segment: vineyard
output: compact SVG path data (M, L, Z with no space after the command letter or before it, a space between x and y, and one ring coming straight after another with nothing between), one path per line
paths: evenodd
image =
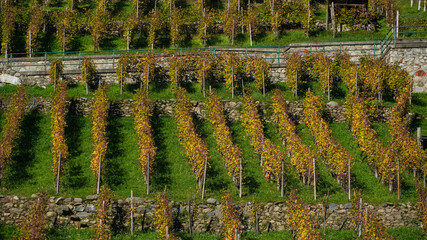
M353 64L345 53L327 56L327 54L293 54L286 68L287 82L269 83L269 64L261 58L242 59L232 53L213 60L208 56L171 58L169 69L170 81L165 83L168 95L173 97L173 117L160 115L152 104L160 93L155 91L155 77L156 60L153 55L136 56L122 55L117 68L117 84L109 85L94 81L91 60L86 58L80 75L84 81L82 86L72 85L58 77L62 69L61 62L52 62L50 77L52 84L43 90L27 87L0 86L4 99L10 98L10 108L1 114L0 193L28 196L41 189L52 195L83 197L95 193L99 194L96 233L99 239L109 235L104 226L111 193L117 198L128 198L132 190L133 196L154 199L160 198L156 212L155 228L160 235L171 239L179 238L172 233L172 221L168 201L186 201L191 198L197 203L209 198L223 199L224 235L226 239L238 239L245 234L233 202L252 202L288 201L290 231L301 238L321 239L318 227L306 211L306 203L320 203L326 200L335 203L352 203L353 221L356 226L363 226L358 235L385 234L385 227L377 222L375 213L355 208L360 200L372 204L417 202L425 208L424 194L427 170L426 153L415 133L417 127L425 128L426 102L425 94L412 94L413 84L408 74L396 65L386 64L383 60L366 57L359 59L360 65ZM81 96L94 98L90 117L70 113L67 102L77 87ZM110 114L111 98L125 99L124 94L133 100L133 117L117 117ZM325 108L333 100L345 105L346 122L332 122ZM31 108L31 96L51 94L52 104L49 115ZM222 100L226 97L239 104L240 121L229 121ZM192 111L191 98L203 100L207 119L198 119ZM123 81L130 68L140 69L141 81L131 86ZM383 107L391 108L388 122L375 122L376 117ZM302 110L299 115L291 114L289 105L296 101L302 101ZM268 114L274 121L263 121ZM193 81L184 81L190 75L194 77ZM260 104L265 104L264 112L259 110Z
M24 53L30 57L42 52L86 51L191 47L203 47L217 45L233 45L258 46L285 44L292 42L307 42L309 38L319 41L331 40L336 37L341 40L365 40L375 38L379 39L396 20L397 10L401 11L401 23L405 26L414 26L425 25L425 11L416 10L416 6L409 7L407 1L370 1L355 1L357 6L343 4L344 1L336 1L335 5L321 1L250 1L231 0L227 1L142 1L138 0L128 1L58 1L54 0L44 1L9 1L3 0L0 5L1 45L1 54L6 56L11 53ZM349 26L349 31L339 31L343 25ZM417 30L416 26L408 30Z

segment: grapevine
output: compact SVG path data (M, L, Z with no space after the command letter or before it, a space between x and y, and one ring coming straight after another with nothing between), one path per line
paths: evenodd
M143 78L142 84L146 86L147 86L146 92L148 95L148 84L150 83L151 79L154 79L154 75L156 66L156 56L151 52L146 54L142 55L142 57L138 58L137 64L137 68L138 72L142 72L142 80Z
M223 157L225 161L228 171L229 176L233 177L233 181L238 182L240 175L239 176L240 168L240 161L242 157L242 152L239 146L238 146L232 142L231 132L227 125L225 118L224 112L221 106L220 97L214 93L209 95L206 104L206 106L208 117L212 125L213 130L213 134L217 143L219 151Z
M208 148L206 143L196 132L190 111L190 102L186 92L183 88L177 88L176 93L176 103L174 111L174 117L178 127L179 132L179 136L180 142L184 149L184 153L187 158L192 166L200 185L205 167L207 165L208 155Z
M143 90L137 90L135 97L134 110L134 119L135 129L137 133L138 137L139 160L140 160L142 172L146 178L147 184L151 180L147 178L151 175L152 167L152 163L154 158L156 154L156 149L152 134L150 122L149 101L147 96ZM148 166L148 157L150 161Z
M173 219L171 207L169 203L169 196L165 188L165 191L160 194L154 215L154 225L159 239L170 239L172 240L177 239L175 240L181 239L178 237L174 235L176 234L171 233L171 232L173 225Z
M102 86L95 91L95 98L92 113L92 136L94 149L92 155L91 168L97 178L98 176L98 171L101 164L101 169L105 169L102 166L105 161L105 155L107 148L108 141L106 132L108 111L109 107L109 102L108 98L106 94L107 88L104 86ZM102 158L101 163L100 162L100 157Z
M244 127L246 133L249 137L254 148L256 153L260 156L262 160L261 164L263 168L263 172L265 177L270 180L276 180L279 187L281 183L282 173L282 163L285 157L279 146L269 140L264 138L263 126L260 119L255 103L254 99L249 95L245 95L242 103L241 120Z
M346 107L346 113L347 117L350 121L350 124L353 130L353 134L360 149L366 156L369 164L381 173L383 181L393 182L397 167L395 160L396 157L389 147L384 147L377 135L374 129L372 129L366 105L366 101L364 101L360 98L347 96Z
M321 114L322 106L319 97L315 95L311 92L307 92L305 101L304 102L304 112L303 117L304 121L314 137L316 145L320 153L326 161L327 165L333 174L334 174L338 177L339 181L343 184L347 181L348 173L348 161L351 157L344 148L344 147L333 139L331 135L331 131L327 124L322 118Z
M248 62L247 66L247 70L248 74L253 75L255 79L255 84L257 88L258 89L262 90L265 96L265 87L267 80L269 70L271 66L264 58L260 57L251 57L246 61Z
M94 229L94 236L90 239L97 240L107 240L111 239L111 235L108 231L108 225L107 227L108 219L108 214L111 204L111 200L112 190L104 186L102 186L100 190L100 193L97 202L97 208L96 223Z
M294 95L297 95L298 89L299 87L307 82L306 78L304 77L305 73L304 69L304 63L301 55L297 53L295 53L290 56L285 70L287 78L287 84L289 87L294 93Z
M296 128L293 122L289 116L289 112L287 104L283 96L283 94L280 90L276 89L272 98L273 102L272 104L274 112L274 117L275 121L278 125L281 136L284 143L291 157L291 163L295 166L297 171L304 181L307 179L309 183L313 179L314 173L313 165L312 160L315 156L315 154L308 146L304 144L300 136L297 135Z
M297 239L320 239L320 233L316 229L316 225L314 219L314 217L310 215L310 211L301 200L297 194L295 190L292 190L288 201L289 210L288 211L288 217L287 221L290 226L291 231L293 232Z
M52 132L52 155L53 161L52 170L56 179L58 172L59 157L61 159L61 165L59 166L61 173L64 168L64 162L68 156L68 148L66 143L65 134L65 128L67 125L65 117L66 113L67 82L63 81L59 81L53 97L53 101L51 111L51 118L52 126L51 124Z
M45 229L47 225L46 213L47 203L47 192L37 192L37 198L32 205L28 215L23 222L19 228L19 235L17 239L22 240L28 240L37 239L39 240L46 239Z
M25 103L26 96L25 87L21 85L17 89L16 93L12 96L12 100L10 110L6 114L6 122L3 127L0 148L0 175L3 174L6 168L10 163L10 159L14 145L15 145L15 141L19 135L20 131L20 126L25 112L26 102Z
M225 240L229 240L240 239L239 235L240 236L242 232L243 226L240 215L232 201L232 197L230 193L228 192L223 195L221 208L223 217L222 218L222 230L224 237Z
M95 77L96 66L91 58L82 58L81 63L81 79L85 82L86 90L86 94L90 93L89 92L89 88L94 85L94 81Z
M56 58L58 59L52 59L51 62L50 60L51 64L49 72L49 76L51 80L51 82L55 84L56 86L57 81L59 78L63 71L63 66L62 59Z

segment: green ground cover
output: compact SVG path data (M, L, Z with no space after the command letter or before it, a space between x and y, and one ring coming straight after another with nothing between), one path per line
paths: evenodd
M87 229L61 228L51 228L47 230L47 239L64 240L78 239L81 240L89 239L93 234L93 230ZM405 240L409 239L414 240L419 240L424 239L422 233L422 229L418 227L402 227L398 228L394 228L386 230L397 240ZM249 240L266 240L287 239L292 240L293 238L291 233L287 231L283 231L281 232L266 232L262 233L248 232L244 233L243 238ZM344 230L336 231L327 229L323 236L328 240L348 240L357 239L357 232L350 230ZM114 240L137 239L152 240L158 239L156 232L137 232L132 236L128 233L120 232L122 233L116 233L112 235L112 239ZM206 233L197 233L192 235L184 233L178 235L184 240L216 240L221 239L219 235ZM5 240L14 239L14 237L17 233L16 227L0 224L0 238Z
M166 185L172 198L177 201L184 201L195 194L200 201L200 192L190 166L182 154L183 149L179 143L176 124L172 118L153 116L152 121L155 142L158 149L154 164L154 169L150 196L146 195L145 185L138 160L137 141L133 125L133 117L110 118L107 131L109 142L103 183L112 189L117 198L128 198L132 189L136 196L155 198ZM47 190L50 195L54 195L53 188L54 179L51 164L50 115L32 111L26 114L22 126L22 133L13 154L13 162L6 174L6 180L2 185L1 194L13 194L27 197L39 189ZM228 175L222 159L216 148L209 121L199 121L197 125L200 133L207 142L209 147L210 165L207 176L207 196L221 199L223 189L231 190L237 202L246 202L254 199L259 202L283 200L274 182L268 182L263 176L258 157L254 152L240 122L234 122L230 124L234 140L242 149L245 163L243 168L244 182L242 199L238 199L238 191ZM95 193L95 178L90 169L90 162L92 149L91 136L91 122L89 117L67 115L66 136L70 151L70 156L66 163L66 169L61 181L61 196L84 197ZM330 123L335 139L342 143L355 159L355 164L352 175L353 187L361 188L367 202L378 204L386 202L397 202L397 194L388 191L386 186L380 183L362 158L346 123ZM348 202L346 193L339 183L333 178L325 165L319 161L318 199L322 199L329 190L331 202L340 203ZM293 170L289 170L286 191L297 188L305 202L314 203L312 188L303 184ZM409 173L403 172L401 202L416 202L415 180ZM265 136L280 145L280 141L275 124L265 124ZM298 132L308 146L313 146L313 138L304 124L298 126ZM388 137L386 124L381 123L373 125L382 140L386 141ZM1 121L4 123L4 114Z

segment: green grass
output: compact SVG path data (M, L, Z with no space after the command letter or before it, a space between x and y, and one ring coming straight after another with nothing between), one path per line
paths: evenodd
M46 234L48 239L63 240L80 239L78 240L90 239L93 235L93 230L89 229L59 228L48 228ZM424 239L421 227L401 227L395 228L387 229L388 233L392 235L396 240L405 240L409 239L413 240ZM291 232L287 231L283 231L281 232L266 232L262 233L248 232L244 232L242 238L249 240L268 240L285 239L292 240L293 238ZM348 240L357 239L357 233L352 230L341 230L339 231L327 229L323 239L332 240ZM142 232L136 231L133 236L126 232L119 233L111 235L113 240L137 239L152 240L157 240L157 233L153 232ZM219 235L206 233L196 233L192 235L185 233L179 233L178 236L185 240L217 240L221 239ZM16 227L0 223L0 238L6 240L13 239L18 233Z
M135 132L133 128L133 119L129 117L115 118L110 117L107 131L109 142L103 183L114 190L116 198L124 198L129 196L130 190L134 190L136 196L155 198L166 185L172 198L177 201L184 201L195 194L200 201L201 192L196 183L195 176L187 160L182 154L183 150L178 140L177 126L171 117L152 117L154 137L158 150L154 162L154 169L150 196L146 195L145 182L140 171ZM53 175L51 168L50 116L32 111L25 116L22 128L23 132L14 151L13 162L6 174L6 181L3 185L2 194L10 194L29 196L40 188L46 190L53 196ZM208 143L210 160L210 166L207 177L207 196L220 199L224 190L231 190L237 202L246 202L254 199L259 202L284 200L280 196L276 183L267 181L263 176L258 157L254 152L240 122L234 122L230 124L234 140L242 149L244 160L243 198L238 200L238 191L228 175L222 158L217 150L210 123L202 120L198 125L199 132ZM89 117L69 115L67 119L68 126L66 130L67 141L70 151L70 156L66 163L66 169L61 180L61 196L84 197L95 192L95 179L90 169L90 162L92 149L91 136L91 122ZM386 202L397 202L396 193L389 193L385 185L378 182L370 169L363 160L346 123L332 123L333 137L343 144L355 159L352 176L353 186L362 189L367 202L378 204ZM330 202L341 203L348 202L346 193L322 162L318 160L318 197L322 198L330 190ZM287 172L287 185L286 192L294 188L298 188L302 198L309 203L314 203L312 187L303 184L292 169ZM402 202L416 202L415 183L411 174L404 172L402 183ZM280 141L275 124L265 124L265 136L280 145ZM306 144L313 147L313 139L305 125L298 125L297 129ZM380 137L386 134L385 130L379 132ZM385 124L377 124L381 128L385 128ZM5 123L3 114L1 123Z
M29 196L39 188L46 189L53 195L53 175L51 168L50 116L32 111L26 114L22 127L23 133L19 139L13 157L14 161L6 175L8 180L3 185L2 193ZM195 194L200 198L200 193L190 166L182 154L183 150L179 143L176 125L171 117L153 117L152 122L158 151L155 161L155 169L152 182L153 199L166 185L174 200L184 201ZM145 182L140 171L136 141L132 117L116 118L110 117L108 130L109 146L104 183L115 191L116 196L122 198L128 196L131 189L145 197ZM66 130L67 140L71 154L67 162L67 166L62 179L61 194L65 196L84 197L95 192L95 180L90 169L90 162L92 149L91 134L91 121L89 117L75 116L71 114L67 116L68 126ZM254 152L240 122L230 123L234 141L242 148L245 163L243 173L245 177L241 202L255 200L263 202L283 200L275 184L267 181L263 176L258 157ZM362 188L368 202L379 204L385 202L396 202L397 194L389 192L384 184L379 183L363 159L350 131L347 123L332 123L333 137L344 145L355 160L352 176L354 183L352 187ZM237 199L238 192L228 175L221 156L217 151L210 124L206 121L197 122L198 129L209 146L211 166L208 171L207 186L207 197L221 198L223 189L229 189ZM322 161L318 161L319 172L318 193L319 199L330 192L330 201L338 203L348 202L346 192L332 176ZM289 169L287 176L287 191L293 188L298 188L303 199L313 204L313 188L303 184L293 170ZM415 181L406 171L403 175L402 190L402 202L415 201ZM151 84L150 89L150 99L169 99L174 97L169 85ZM133 85L125 86L123 95L119 95L119 85L111 85L108 96L113 100L133 97ZM411 109L418 114L425 114L426 94L415 94ZM386 123L374 123L373 127L377 132L381 141L387 144L390 140ZM49 97L54 87L50 85L46 89L39 87L27 87L27 92L33 96ZM204 100L200 84L185 85L192 100ZM72 85L68 92L68 97L93 97L93 93L86 95L83 85ZM265 136L280 145L280 140L275 124L265 124ZM312 136L304 124L297 126L298 132L306 144L313 147L314 143ZM271 101L272 92L268 91L265 99L252 83L245 85L251 88L254 99ZM6 85L0 88L0 97L9 98L16 89L16 86ZM220 97L231 100L230 92L222 84L214 85ZM336 86L343 89L332 94L332 100L343 102L342 95L346 90L341 82ZM286 99L295 99L285 83L274 85L285 91ZM411 122L411 131L423 125L425 120ZM323 94L316 82L311 85L316 93ZM241 95L236 95L235 101L241 100ZM267 110L267 115L272 115L271 110ZM0 118L4 125L4 115Z

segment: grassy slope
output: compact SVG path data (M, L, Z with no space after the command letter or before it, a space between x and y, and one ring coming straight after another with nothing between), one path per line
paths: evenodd
M20 137L14 156L14 163L7 174L8 180L3 186L2 193L22 195L29 195L35 192L37 188L48 189L53 195L53 174L51 170L50 116L34 112L26 114L22 128L25 135ZM189 196L200 195L191 167L182 155L183 150L179 143L176 125L171 117L153 117L152 122L156 144L158 149L152 183L152 191L157 192L167 186L174 200L187 200ZM145 182L140 171L136 141L132 118L110 118L108 127L109 145L104 183L113 189L118 197L128 197L131 189L137 194L145 197ZM68 126L66 130L68 144L71 154L67 162L67 167L63 177L61 191L63 195L84 197L95 192L95 180L90 169L90 162L92 149L91 136L91 122L89 117L74 116L70 114L67 118ZM254 196L257 201L277 201L282 199L275 183L269 183L263 176L257 155L254 152L240 122L230 123L234 141L242 148L245 163L243 173L245 177L242 201L251 201ZM374 203L396 202L396 194L389 192L383 184L379 183L363 160L346 123L331 123L334 138L343 144L356 161L352 172L353 187L362 188L367 201ZM210 125L206 120L198 123L199 131L208 142L211 166L208 171L207 186L207 197L221 198L223 189L229 189L237 198L237 189L232 182L217 150ZM332 176L322 161L318 161L319 172L318 197L322 198L329 190L331 202L348 202L346 193ZM313 191L311 186L305 186L291 169L287 175L288 180L287 189L298 188L305 201L313 202ZM405 172L403 176L402 202L415 201L414 179ZM173 95L168 85L153 84L150 88L150 98L155 99L171 99ZM419 115L426 115L427 94L414 94L411 110ZM126 86L122 97L119 93L119 85L112 85L108 93L110 99L115 100L133 97L133 91L136 86L130 85ZM200 84L185 85L192 100L204 100ZM38 87L27 87L27 91L30 95L48 97L53 92L53 87L49 86L45 89ZM297 130L307 145L314 147L313 138L304 124L297 126ZM68 92L68 97L93 97L92 93L86 96L83 85L73 85ZM266 137L281 145L275 124L265 124ZM374 129L378 132L380 138L386 145L389 140L387 124L373 124ZM332 94L332 99L338 102L343 102L344 87L339 82ZM271 101L272 91L268 91L265 98L250 84L245 85L251 88L255 99L260 100ZM6 85L0 88L0 95L7 99L16 90L15 86ZM217 92L224 99L230 99L230 91L221 84L216 84ZM284 90L286 99L295 100L285 83L280 83L273 86ZM411 122L410 128L413 134L418 126L425 127L425 120L416 119ZM315 81L310 87L318 94L323 94ZM241 100L241 96L237 94L235 101ZM2 125L5 119L1 116Z
M24 119L23 128L26 137L21 136L18 141L18 146L14 154L14 161L7 174L7 182L3 185L2 194L31 195L39 188L48 190L53 195L53 175L51 171L50 138L50 116L34 112L29 112ZM183 150L178 140L177 129L173 119L169 117L154 117L153 122L154 134L158 151L155 161L155 167L152 183L152 192L160 192L166 185L173 199L179 201L184 201L195 194L200 198L200 193L190 166L187 161L182 155ZM128 117L109 119L108 135L109 141L104 181L106 185L113 189L117 197L121 198L128 197L131 189L139 196L145 197L145 182L140 171L136 141L136 136L133 126L133 119ZM67 137L71 155L67 161L67 167L62 180L61 195L79 197L84 197L95 192L95 180L90 169L90 162L92 149L90 129L91 125L89 117L74 116L70 115L68 119ZM276 188L276 184L269 182L263 177L258 158L254 152L240 122L231 123L231 128L235 142L242 148L245 162L244 171L245 178L242 201L251 201L254 196L256 201L281 201L280 193ZM353 187L362 188L367 201L372 203L397 202L396 194L388 192L385 186L375 178L366 163L360 160L360 151L356 146L346 123L332 123L331 127L335 138L343 144L356 160L352 176L354 180ZM231 190L237 199L237 189L233 184L224 165L221 157L217 150L210 125L207 121L203 121L199 123L199 131L207 141L211 158L207 181L207 196L221 199L223 189ZM331 175L325 165L319 162L318 196L320 198L330 191L330 202L347 202L347 195L341 187ZM308 202L313 202L312 187L304 186L292 170L288 174L288 184L287 189L298 188L304 200ZM415 201L414 179L405 172L403 181L402 202ZM266 136L275 142L280 144L275 125L266 123ZM298 130L304 141L312 146L313 140L305 125L299 125ZM383 140L387 137L385 124L376 124L376 128ZM155 193L149 197L156 197Z
M64 240L79 239L83 240L88 239L93 235L93 231L89 229L83 229L65 228L61 229L55 228L47 229L47 235L48 239ZM402 227L398 228L388 229L388 232L397 240L407 240L405 239L419 240L423 239L422 231L421 228L415 227ZM275 232L263 233L245 232L243 238L249 240L264 240L287 239L292 240L293 238L291 233L287 231L282 232ZM355 231L347 230L335 231L327 229L323 239L334 240L346 240L357 239L357 235ZM121 233L113 235L112 239L116 240L135 239L156 240L158 235L154 232L136 232L133 236L127 233ZM184 233L178 234L182 239L189 240L216 240L220 239L220 236L206 233L199 233L191 235ZM13 239L17 232L16 227L0 224L0 238L6 240Z

